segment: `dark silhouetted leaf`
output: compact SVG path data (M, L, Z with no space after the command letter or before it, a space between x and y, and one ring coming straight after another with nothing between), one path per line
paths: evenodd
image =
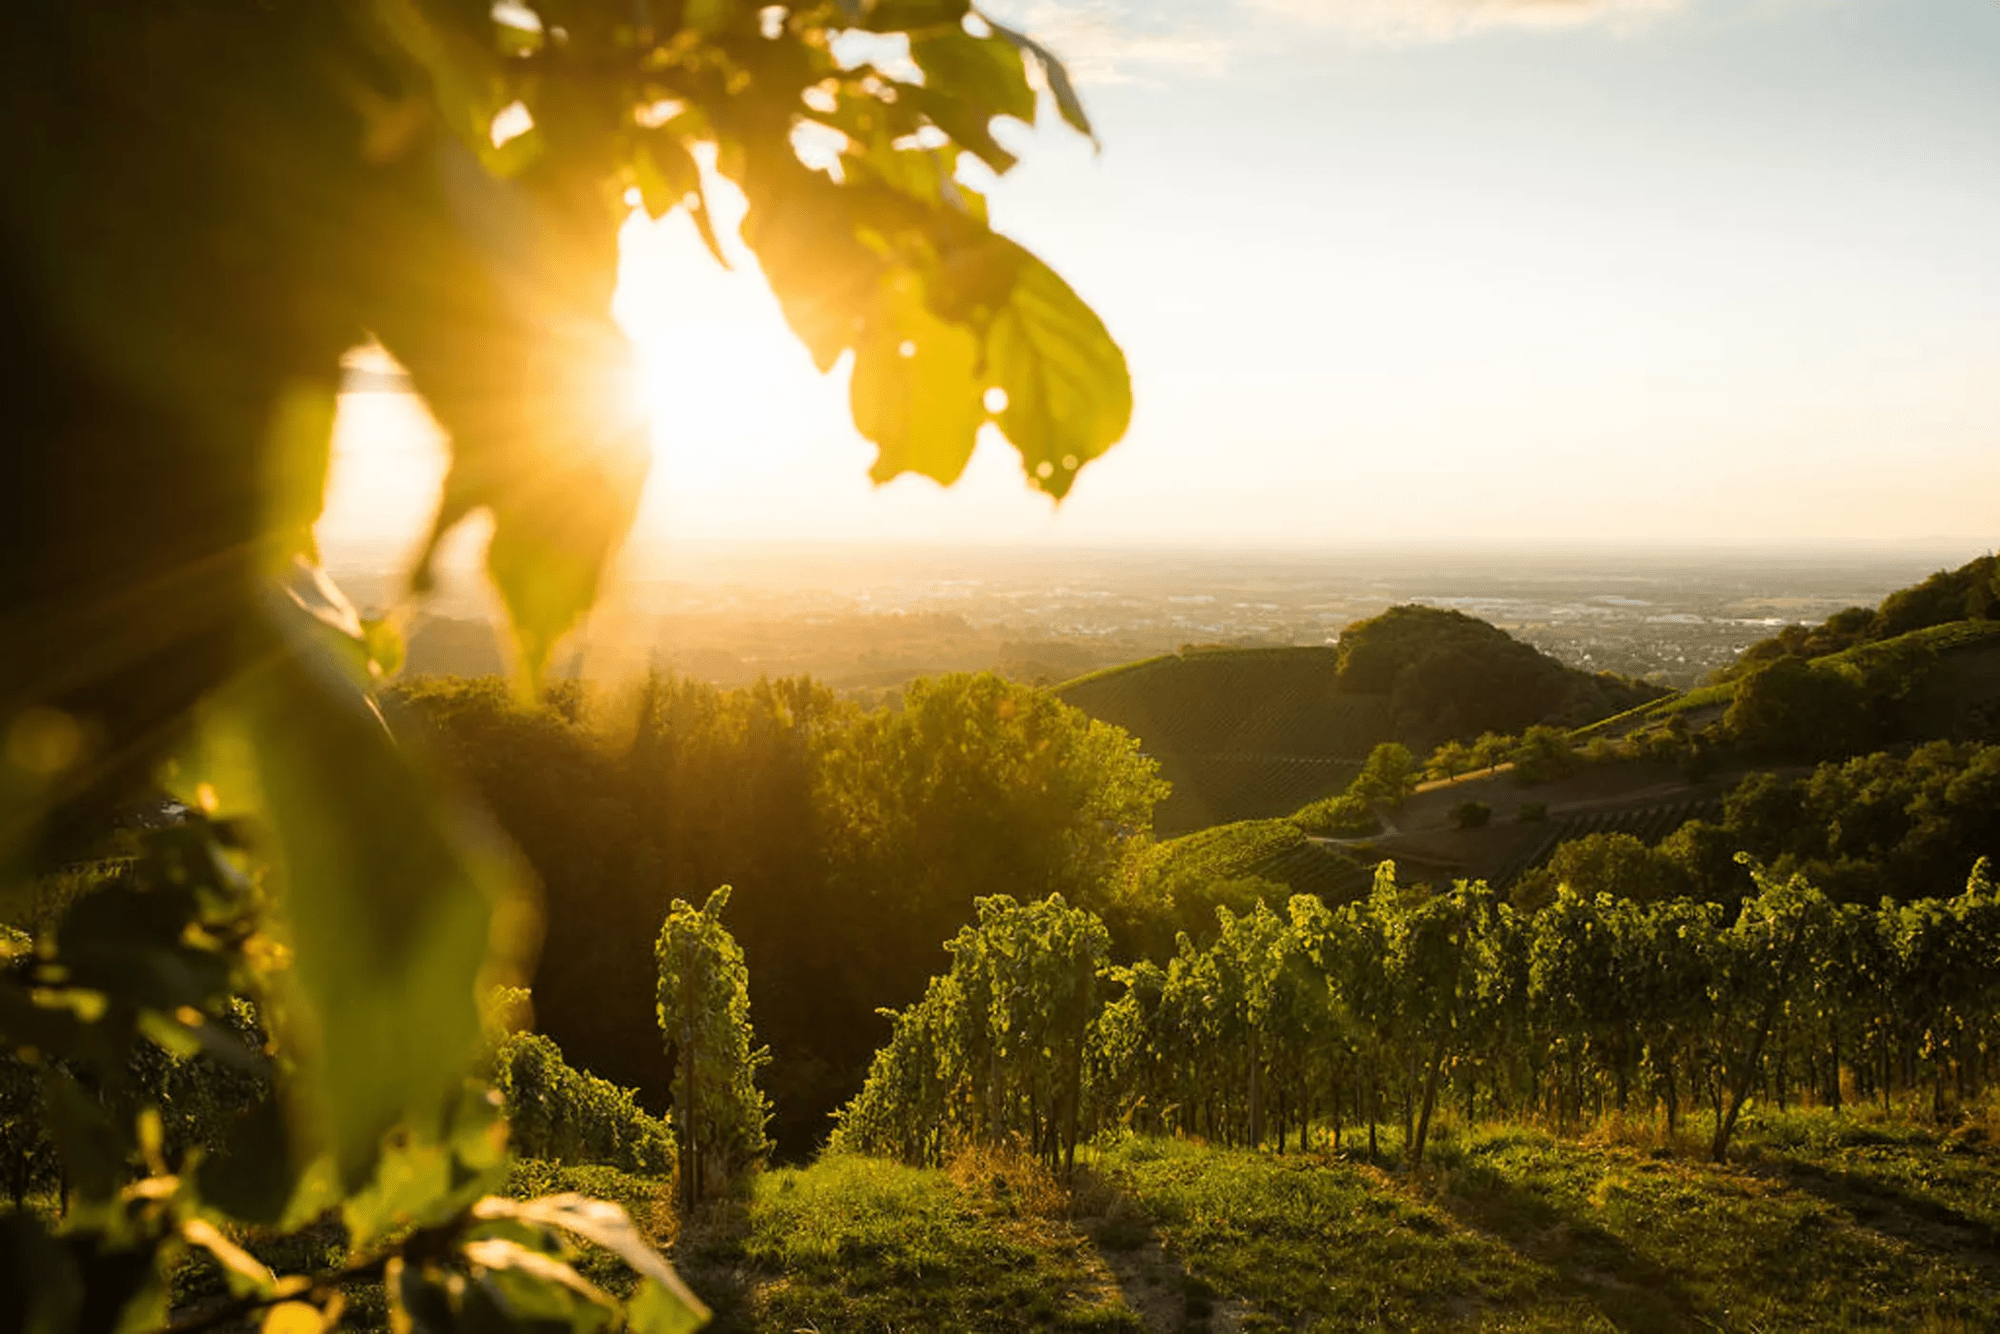
M988 18L987 22L997 36L1033 57L1040 67L1065 121L1077 131L1091 138L1094 145L1098 142L1067 70L1061 61L1045 47L1031 38Z

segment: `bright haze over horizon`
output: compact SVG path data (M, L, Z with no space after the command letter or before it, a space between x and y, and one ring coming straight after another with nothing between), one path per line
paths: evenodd
M1098 155L1044 107L1044 127L996 126L1024 163L988 189L995 225L1047 258L1098 311L1128 353L1137 407L1127 439L1086 469L1060 510L1029 491L1004 440L985 437L965 477L950 491L911 476L877 489L866 478L873 451L848 422L844 366L817 376L740 245L733 274L708 259L681 215L628 227L618 314L643 351L657 456L633 545L642 559L682 543L867 541L1120 547L1307 547L1382 542L1716 546L1993 545L2000 445L2000 5L1982 0L1231 0L1216 4L1012 1L987 8L1042 38L1071 64L1104 146ZM434 426L411 397L344 395L324 539L330 551L410 538L426 523L442 464ZM729 237L740 201L717 200Z

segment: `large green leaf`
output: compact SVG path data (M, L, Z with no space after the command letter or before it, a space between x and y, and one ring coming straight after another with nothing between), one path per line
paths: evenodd
M1095 313L1056 273L1026 251L997 236L993 243L1012 252L1019 262L1010 293L993 319L987 335L987 375L1008 399L997 419L1001 429L1018 450L1031 483L1058 499L1066 494L1080 468L1121 439L1129 424L1133 402L1125 357Z
M994 171L1005 173L1017 160L993 139L988 124L994 116L1007 115L1031 124L1035 118L1036 101L1019 48L1000 36L974 37L960 30L911 38L911 56L925 74L925 85L908 93L941 129L982 158Z
M302 1061L290 1106L306 1139L327 1145L349 1190L366 1182L378 1159L384 1134L400 1124L419 1143L439 1140L480 1044L478 986L494 951L496 910L519 894L515 872L502 851L448 805L400 750L351 676L294 629L280 636L281 649L232 688L215 725L235 734L254 774L255 794L223 794L220 801L249 804L263 815L291 960L277 1019Z
M881 299L856 347L849 394L855 426L880 449L871 474L878 483L913 470L948 486L961 474L974 448L977 431L987 418L978 380L978 342L969 330L938 320L925 306L920 282L906 271L895 271L884 281Z
M561 1194L520 1201L494 1195L479 1201L470 1209L473 1217L485 1224L518 1223L565 1232L614 1253L642 1277L642 1285L627 1307L630 1327L644 1334L684 1334L700 1327L709 1317L708 1308L687 1288L671 1265L648 1244L624 1210L618 1205L573 1194Z

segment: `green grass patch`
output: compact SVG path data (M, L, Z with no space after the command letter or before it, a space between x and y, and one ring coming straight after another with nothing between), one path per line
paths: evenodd
M1511 1315L1535 1310L1553 1317L1548 1327L1579 1327L1589 1321L1588 1305L1564 1294L1554 1276L1504 1243L1455 1221L1448 1212L1371 1166L1308 1155L1279 1156L1157 1140L1131 1141L1106 1151L1097 1167L1154 1220L1162 1240L1195 1277L1293 1328L1339 1330L1369 1327L1410 1328L1504 1326Z
M689 1230L682 1255L691 1284L717 1308L716 1331L867 1330L984 1331L1048 1330L1139 1331L1144 1327L1090 1266L1090 1243L1046 1211L1060 1196L1023 1187L1018 1173L951 1173L838 1154L806 1168L769 1171L755 1180L750 1197L713 1224Z
M1380 1325L1404 1328L1617 1329L2000 1328L2000 1158L1979 1131L1948 1134L1817 1112L1760 1117L1743 1129L1744 1160L1719 1167L1680 1147L1568 1142L1522 1126L1444 1132L1434 1145L1432 1164L1419 1176L1320 1155L1280 1156L1157 1141L1130 1141L1103 1150L1098 1168L1156 1222L1161 1237L1194 1274L1294 1329L1331 1330Z

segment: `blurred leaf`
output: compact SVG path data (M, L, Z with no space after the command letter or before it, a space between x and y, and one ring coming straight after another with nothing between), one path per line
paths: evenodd
M513 1240L497 1237L489 1237L467 1241L461 1249L466 1258L475 1265L490 1269L515 1271L546 1284L559 1285L594 1303L611 1307L611 1299L567 1264L553 1256L532 1250Z
M383 1152L375 1176L365 1189L352 1193L342 1206L342 1219L355 1245L365 1244L398 1229L433 1222L446 1207L441 1203L449 1193L452 1175L449 1150L435 1143L393 1145Z
M309 1302L280 1302L266 1310L260 1328L262 1334L320 1334L330 1326L321 1309Z
M819 370L826 372L853 343L885 265L880 256L859 242L849 197L827 177L802 167L788 150L747 156L740 182L750 203L741 228L744 241L753 249L791 328L805 345Z
M358 1244L406 1226L442 1226L498 1185L506 1164L506 1128L499 1109L481 1088L468 1084L463 1088L440 1139L435 1142L397 1139L385 1148L376 1177L366 1189L351 1195L342 1208L350 1235Z
M682 13L682 22L687 29L699 33L711 33L719 31L728 25L731 19L737 16L740 8L739 0L686 0Z
M384 1286L389 1304L388 1315L392 1334L448 1334L456 1328L449 1285L445 1279L428 1271L424 1266L410 1264L399 1256L389 1260L384 1273Z
M384 617L362 621L360 625L363 641L366 647L372 676L378 679L392 677L400 673L406 660L406 645L400 632L389 618Z
M286 1220L301 1181L299 1168L309 1156L294 1146L279 1099L275 1095L265 1099L233 1125L220 1152L204 1158L195 1169L194 1185L200 1199L237 1221L263 1226L275 1226Z
M995 172L1005 173L1017 160L992 138L988 124L995 115L1007 115L1032 125L1036 108L1035 93L1028 82L1020 48L1001 36L975 37L961 30L911 37L911 57L926 75L918 101L922 110L951 137L980 156Z
M317 546L312 527L321 515L328 472L336 404L336 381L298 377L285 382L272 409L265 452L267 475L265 493L271 512L265 527L278 543L272 554L274 567L301 556L317 561Z
M1072 128L1090 138L1094 146L1099 144L1065 66L1052 52L1031 38L989 18L984 19L995 35L1033 57L1042 70L1062 117Z
M977 378L978 343L969 330L940 321L925 307L920 285L913 275L899 270L884 281L881 299L856 347L850 386L850 401L856 428L880 450L870 476L879 483L913 470L947 485L958 479L973 451L977 432L987 417Z
M1124 355L1093 311L1044 263L1000 237L994 242L1016 253L1021 261L1008 300L994 318L987 339L987 374L1008 398L996 420L1019 452L1032 483L1055 498L1065 495L1081 467L1123 437L1132 411L1131 383Z
M436 1143L479 1043L477 988L488 954L495 905L516 889L504 857L458 822L397 748L363 694L314 652L315 645L286 622L291 648L242 680L229 697L234 724L250 739L293 954L283 1012L285 1036L300 1054L303 1079L294 1092L293 1111L311 1124L307 1139L324 1139L349 1190L366 1182L386 1131L403 1123L416 1143Z
M208 1252L222 1267L231 1292L237 1296L274 1293L277 1280L270 1269L227 1238L212 1224L200 1218L189 1218L181 1223L181 1234L188 1242ZM270 1328L267 1316L266 1328Z
M68 1250L49 1230L43 1219L34 1211L11 1211L0 1215L0 1329L13 1334L64 1334L76 1329L84 1297L78 1266Z
M161 1262L164 1255L160 1236L129 1225L124 1228L90 1227L91 1223L103 1221L103 1216L93 1219L87 1211L72 1210L65 1222L65 1250L83 1295L71 1329L81 1334L149 1334L167 1325L168 1286ZM114 1207L121 1214L125 1212L122 1203Z
M518 6L496 6L491 11L495 29L496 50L502 55L517 56L529 54L543 47L544 33L538 21L530 25L528 20L534 17L531 11Z
M633 167L646 211L656 220L677 207L685 207L711 257L726 270L730 267L713 228L699 165L681 138L664 128L650 133L634 157Z
M860 6L864 16L862 26L871 31L881 32L939 28L958 28L971 7L967 0L876 0L872 5L864 1Z
M480 1200L472 1209L474 1217L485 1220L511 1218L561 1229L614 1253L645 1278L664 1289L666 1299L678 1302L694 1315L696 1325L708 1318L707 1308L687 1289L669 1263L650 1247L620 1205L568 1193L521 1201L495 1196Z
M48 1130L61 1155L70 1186L84 1199L98 1201L110 1198L129 1175L129 1164L136 1146L101 1101L89 1094L67 1073L53 1068L42 1071L42 1095L48 1110Z
M710 1313L681 1288L671 1288L648 1277L626 1304L628 1327L636 1334L691 1334L707 1322Z
M984 221L984 199L964 187L954 177L957 149L895 148L884 134L866 140L866 150L845 155L843 160L852 179L876 181L926 204L943 204Z
M450 291L454 299L440 308L418 291L384 291L372 325L450 436L452 458L439 508L415 576L418 592L428 587L438 543L466 517L483 508L494 520L486 567L509 614L519 655L517 683L529 698L552 648L593 603L605 566L629 529L649 463L649 435L637 392L632 348L608 313L617 273L617 231L625 210L600 179L578 205L558 210L545 198L561 188L561 164L539 163L534 182L497 180L463 153L441 151L435 174L442 209L458 224L397 234L413 271L427 272L424 287Z

